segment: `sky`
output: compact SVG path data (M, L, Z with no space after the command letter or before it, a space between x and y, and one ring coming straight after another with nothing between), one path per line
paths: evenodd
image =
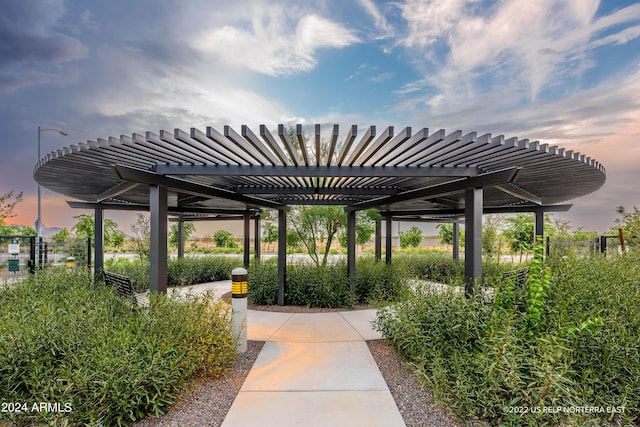
M37 158L37 128L62 130L68 137L49 130L41 133L42 155L68 144L147 131L247 125L255 130L263 123L273 130L278 123L311 125L316 123L383 127L389 126L486 132L554 144L586 154L607 167L607 183L594 194L573 200L573 209L555 217L570 221L572 228L604 232L614 225L616 206L640 206L640 28L640 2L618 0L399 0L390 2L371 0L234 0L114 0L94 2L63 0L1 0L0 9L0 196L12 190L25 193L10 222L32 226L36 218L37 187L32 175ZM43 224L71 228L79 211L68 208L65 197L43 189Z

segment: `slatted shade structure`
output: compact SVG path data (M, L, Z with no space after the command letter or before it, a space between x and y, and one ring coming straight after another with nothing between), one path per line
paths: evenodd
M283 217L288 206L334 204L345 206L349 220L349 234L354 231L355 211L377 207L386 217L429 218L464 217L469 229L471 218L476 224L484 211L544 211L568 200L594 192L605 183L605 168L595 160L577 152L524 139L471 132L403 128L351 127L341 128L337 125L288 128L281 124L274 132L262 125L255 129L242 125L239 130L231 127L150 132L88 141L56 150L40 160L34 170L34 179L46 188L101 208L123 208L127 206L145 206L159 214L158 221L171 212L201 214L207 209L222 209L225 215L255 213L258 208L278 209ZM355 256L355 245L350 238L350 257ZM159 196L153 188L162 188Z

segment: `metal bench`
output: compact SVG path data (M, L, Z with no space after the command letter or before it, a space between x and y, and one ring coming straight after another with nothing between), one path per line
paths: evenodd
M115 288L117 294L122 297L131 299L136 302L136 304L142 307L149 307L150 302L148 295L134 293L131 281L129 277L107 271L103 271L104 280L106 285Z
M514 281L514 289L523 289L526 283L528 277L529 271L529 267L520 268L512 271L505 272L503 276L503 282L508 281Z

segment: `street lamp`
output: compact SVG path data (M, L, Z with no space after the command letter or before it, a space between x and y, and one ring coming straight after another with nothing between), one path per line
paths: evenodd
M40 241L41 235L41 188L38 182L38 198L36 229L37 233L38 241ZM38 156L37 160L39 163L41 156L41 133L45 131L53 131L58 133L61 135L65 136L69 135L65 132L57 129L49 128L42 128L38 125Z

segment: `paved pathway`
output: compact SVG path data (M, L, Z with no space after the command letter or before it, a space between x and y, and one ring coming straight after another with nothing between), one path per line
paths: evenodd
M287 427L310 427L343 426L384 427L405 426L402 417L365 341L382 338L379 333L371 329L370 321L376 316L373 310L333 313L298 314L255 311L248 311L248 339L266 342L224 421L222 427L270 426ZM230 280L190 288L192 294L207 288L219 296L230 291ZM189 292L184 288L180 292Z

